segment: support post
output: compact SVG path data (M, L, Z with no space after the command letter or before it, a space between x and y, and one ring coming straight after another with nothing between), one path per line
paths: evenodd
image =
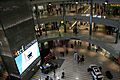
M90 0L90 24L89 35L91 40L92 32L92 27L93 15L93 2L94 1ZM89 42L89 49L91 49L91 44Z
M66 27L66 22L65 18L66 12L65 7L65 3L63 1L63 15L64 27L64 33L66 33L67 32Z
M119 43L118 42L119 36L119 28L118 28L116 33L115 44Z

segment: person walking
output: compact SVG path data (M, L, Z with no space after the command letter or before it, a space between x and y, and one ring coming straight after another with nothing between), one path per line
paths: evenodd
M82 55L81 57L81 61L83 64L85 60L84 59L84 55Z
M78 61L77 60L77 58L78 54L75 50L74 55L74 60Z
M48 75L45 79L45 80L49 80L49 76Z
M72 49L74 47L72 43L71 46Z
M64 79L65 77L65 73L63 68L61 78Z
M54 80L49 76L48 76L44 79L47 80Z
M78 56L77 54L77 62L79 65L80 58L79 54Z
M75 47L77 44L77 42L75 40L74 43Z
M54 67L53 71L54 73L54 77L56 74L56 72Z
M66 49L66 56L68 53L68 49Z

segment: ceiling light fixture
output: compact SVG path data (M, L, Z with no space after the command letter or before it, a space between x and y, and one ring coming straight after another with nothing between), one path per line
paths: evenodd
M74 2L77 4L78 4L78 2Z

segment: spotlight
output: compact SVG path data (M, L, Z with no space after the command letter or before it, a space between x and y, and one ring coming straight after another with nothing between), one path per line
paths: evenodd
M78 4L78 2L74 2L77 4Z
M108 4L108 0L105 0L105 3L103 3L107 5Z
M105 2L106 5L109 3Z
M51 6L50 2L49 5L50 6Z
M78 80L80 78L77 77L74 79Z

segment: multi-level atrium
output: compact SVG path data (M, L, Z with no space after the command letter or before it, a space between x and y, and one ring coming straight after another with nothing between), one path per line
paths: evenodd
M9 0L0 0L0 80L48 80L48 76L54 80L120 80L120 0Z

